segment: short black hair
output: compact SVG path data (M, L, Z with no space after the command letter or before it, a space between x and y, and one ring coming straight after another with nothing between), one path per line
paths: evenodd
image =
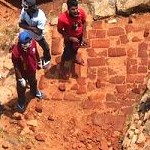
M67 4L68 8L69 8L73 6L76 6L74 7L78 6L78 1L76 0L67 0Z

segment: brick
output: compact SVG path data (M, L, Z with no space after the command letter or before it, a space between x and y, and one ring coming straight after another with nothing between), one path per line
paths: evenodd
M114 48L109 48L108 51L108 56L111 57L115 57L126 56L126 53L125 48L121 48L118 47Z
M95 29L102 29L103 27L103 22L99 20L97 21L93 21L92 24L92 28Z
M110 40L108 39L100 39L102 40L98 39L94 39L90 41L92 42L92 48L108 48L110 45Z
M133 31L134 31L134 26L132 25L126 25L125 28L126 32L129 33Z
M104 93L96 92L95 93L91 93L88 97L89 100L99 101L102 102L105 98L105 94Z
M113 76L115 77L111 77L109 80L110 83L117 84L124 84L125 82L125 76Z
M114 70L115 69L110 68L108 68L108 75L114 75L118 73Z
M129 47L131 48L127 49L127 56L130 57L137 57L137 50L136 49Z
M87 89L86 85L81 85L78 87L77 94L86 94L87 93Z
M148 65L148 59L147 58L143 58L142 60L141 58L139 65L146 66Z
M114 27L109 29L108 28L107 35L110 36L116 36L125 34L124 31L124 29L120 27Z
M77 83L80 85L86 85L86 80L88 79L81 77L80 77L76 79Z
M104 30L96 30L96 38L105 38L106 36L106 31Z
M54 55L58 55L62 53L63 51L63 39L61 38L54 38L52 39L51 50L51 54Z
M137 75L136 78L135 83L144 83L145 75Z
M82 100L81 96L79 96L75 93L71 93L67 92L69 93L66 92L64 96L64 100L69 101L81 101Z
M106 67L101 67L99 68L98 69L97 75L100 79L102 77L106 77L108 75L108 71Z
M134 83L135 81L135 75L131 74L128 74L126 80L127 83Z
M148 71L148 67L146 66L139 66L138 69L138 73L147 73Z
M132 42L139 42L143 40L138 37L136 36L132 38Z
M106 96L106 101L110 102L114 102L118 100L117 99L115 95L111 93L107 93Z
M50 99L55 100L63 100L63 92L59 91L56 91L52 96L52 98Z
M121 37L120 35L120 40L122 44L126 44L130 41L129 40L127 36L128 35L122 35Z
M95 102L87 99L87 100L84 101L82 105L82 108L85 109L93 109L95 106Z
M96 68L92 68L88 67L88 78L92 80L92 81L96 79L96 75L97 71L96 73Z
M96 57L97 55L97 54L93 48L88 48L87 51L89 57Z
M130 74L136 74L137 72L137 65L133 65L131 66L127 66L127 73Z
M73 84L71 88L71 90L77 90L78 88L78 84Z
M102 57L102 56L107 57L108 53L107 55L108 50L106 49L101 49L99 53L96 55ZM95 50L96 52L96 49Z
M144 43L140 43L138 47L138 57L143 57L141 58L145 57L148 57L147 51L148 47L148 44L147 44L143 42Z
M117 85L116 88L117 92L120 93L126 93L127 89L127 86L125 85Z
M91 82L88 82L87 89L88 91L92 91L96 89L96 87L95 83Z
M96 30L94 29L90 30L88 30L88 38L91 39L96 38Z
M104 57L100 57L102 58L88 58L87 63L89 67L103 66L106 64L106 61Z
M42 75L39 81L39 89L42 90L48 87L48 84L47 80L44 75Z

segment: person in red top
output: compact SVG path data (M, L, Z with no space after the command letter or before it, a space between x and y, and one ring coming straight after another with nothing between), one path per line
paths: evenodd
M64 78L68 78L69 77L69 73L68 72L64 72L65 68L64 65L66 61L70 61L71 60L79 64L84 65L84 61L81 59L77 59L76 55L78 50L81 45L83 46L87 44L86 40L85 40L86 22L86 15L83 9L82 8L78 8L78 1L76 0L68 0L67 2L68 10L64 12L58 17L58 21L57 28L58 32L64 37L64 46L65 44L64 50L62 55L61 60L60 66L61 72Z
M35 40L32 39L30 34L28 32L24 31L20 33L19 34L18 40L17 44L12 47L12 60L15 71L16 79L17 91L18 97L18 101L17 108L20 110L24 110L25 106L26 98L25 93L27 84L27 80L30 86L30 91L32 95L42 100L43 96L42 92L37 89L36 70L38 68L38 64L37 63L40 59L37 49L36 43Z

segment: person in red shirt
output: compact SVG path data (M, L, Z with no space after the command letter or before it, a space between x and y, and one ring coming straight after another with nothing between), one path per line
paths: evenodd
M12 62L15 70L17 90L18 97L18 101L17 108L20 110L24 110L25 106L26 98L25 94L27 83L28 82L30 86L30 91L32 95L42 100L43 96L42 92L37 89L36 70L38 67L38 63L37 63L40 59L37 49L36 43L35 40L32 39L30 34L28 32L24 31L20 33L19 34L18 40L17 44L12 47Z
M76 55L78 50L81 45L83 46L87 44L86 40L85 40L86 22L86 16L84 11L82 8L78 8L78 1L76 0L68 0L67 3L68 10L64 12L58 17L58 21L57 28L58 32L64 37L64 45L65 45L63 53L61 58L60 69L62 74L64 78L69 78L69 72L66 72L64 71L65 69L64 65L66 61L70 61L77 63L81 65L84 65L84 61L81 59L77 59Z

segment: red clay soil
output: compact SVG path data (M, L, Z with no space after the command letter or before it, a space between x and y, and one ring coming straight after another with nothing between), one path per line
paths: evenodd
M139 100L139 97L144 88L143 81L148 71L148 57L142 57L142 59L136 59L136 42L144 42L145 40L143 36L145 27L145 22L150 20L150 14L144 14L142 15L137 15L133 20L133 24L128 24L128 18L119 17L118 24L108 25L105 21L93 23L93 28L89 31L89 35L92 40L96 36L102 39L104 44L101 51L97 46L99 46L99 41L91 40L91 44L98 51L94 52L94 48L87 49L88 54L83 57L91 56L87 60L87 64L89 68L76 66L76 71L80 70L80 78L71 78L69 81L65 82L57 78L57 66L52 64L52 68L47 71L40 70L38 74L39 87L46 95L46 99L39 101L28 96L29 102L25 112L22 114L15 112L15 109L8 109L14 107L10 104L16 102L16 98L12 99L8 105L9 106L2 116L1 120L3 128L0 132L0 149L19 150L31 149L32 150L121 150L121 142L126 119L128 114L132 113L132 105ZM3 20L8 22L13 23L12 14L14 18L18 18L20 9L15 11L4 6L5 7L0 7L0 13ZM50 4L46 3L40 5L46 12L49 12L50 7L55 8L51 1ZM121 43L125 45L128 50L128 54L121 48L117 49L116 45ZM110 48L107 54L109 39L115 48L115 52ZM127 31L131 35L127 38L125 34L122 35L120 27ZM138 71L134 68L138 66L139 68L139 74L134 73L131 71ZM105 33L106 29L108 33L107 37L105 39ZM140 66L144 66L145 70L140 70ZM149 48L144 45L144 51ZM149 43L149 38L147 38L145 42ZM96 69L99 65L104 67ZM128 65L128 71L126 71L126 65ZM97 34L95 34L95 29L97 28ZM119 34L114 39L115 34ZM136 78L136 82L131 82ZM131 44L127 43L132 40ZM126 61L127 57L131 58ZM96 55L100 56L100 60ZM108 65L107 70L105 65Z

